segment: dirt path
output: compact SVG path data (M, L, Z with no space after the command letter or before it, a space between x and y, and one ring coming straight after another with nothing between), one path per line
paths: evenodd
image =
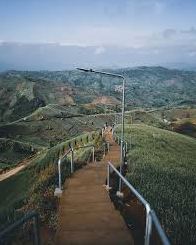
M10 170L6 172L1 174L0 177L0 182L16 174L26 167L28 166L28 164L33 160L31 159L35 156L32 156L32 157L25 159L20 163L19 162L18 166L13 169Z
M100 162L88 164L82 169L74 173L73 177L69 179L64 187L64 191L60 201L58 225L56 236L55 243L59 245L64 244L82 244L86 245L95 244L108 244L115 245L134 244L131 234L119 212L115 208L109 197L104 185L106 178L107 161L112 160L116 166L119 162L120 153L118 145L112 141L111 135L107 135L107 140L114 144L110 148L110 152L106 155L105 159Z

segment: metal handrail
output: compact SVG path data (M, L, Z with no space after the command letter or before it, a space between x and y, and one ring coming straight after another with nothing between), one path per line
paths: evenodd
M124 156L125 157L128 150L128 144L126 140L122 141L124 142L123 146ZM117 144L120 145L121 143L120 137L114 132L113 133L113 138L116 142L117 139Z
M109 160L108 164L107 173L107 188L108 190L111 189L110 184L110 167L114 171L132 192L137 198L144 206L146 210L146 219L145 236L145 240L144 244L147 245L151 244L150 243L150 238L152 230L152 222L157 230L161 240L164 245L169 245L170 243L165 233L162 228L158 219L154 211L154 210L151 209L150 205L143 197L128 181L114 166Z
M71 172L72 174L74 170L73 169L73 148L70 148L63 156L59 158L58 163L59 180L59 189L62 190L61 175L61 164L64 158L70 153L71 153Z
M39 214L35 211L33 211L29 213L25 215L25 216L18 220L14 223L9 226L2 231L0 231L0 243L1 243L5 235L11 232L18 227L22 225L28 221L32 219L33 219L33 223L34 237L34 244L36 245L40 245L40 241L39 226Z
M59 158L58 163L58 186L56 189L55 187L54 196L60 197L62 194L62 186L61 169L61 165L64 158L70 153L71 153L71 175L74 171L74 160L73 162L74 156L74 150L82 149L83 148L92 147L93 151L92 154L93 152L93 162L95 162L95 149L94 145L85 145L87 146L82 146L75 148L75 149L71 147L64 155Z
M75 150L81 149L85 148L92 147L93 151L92 154L93 152L93 157L92 158L94 163L95 161L95 146L91 144L92 145L81 146L74 149Z

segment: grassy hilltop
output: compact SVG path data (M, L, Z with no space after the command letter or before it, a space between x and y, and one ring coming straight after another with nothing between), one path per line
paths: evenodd
M192 138L165 130L140 124L133 124L125 127L126 136L125 137L127 141L131 143L131 147L128 153L128 172L127 177L129 180L149 202L156 211L160 219L162 224L173 244L195 244L196 240L195 232L196 220L195 212L196 180L196 141Z

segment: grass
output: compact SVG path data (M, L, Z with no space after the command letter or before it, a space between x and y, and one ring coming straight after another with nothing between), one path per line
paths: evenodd
M74 112L69 112L69 108L63 109L54 105L46 106L48 107L40 108L25 121L21 120L21 121L14 122L0 127L0 133L1 137L7 138L18 141L42 147L51 147L51 145L55 145L61 142L77 136L82 134L86 132L90 132L102 128L106 121L111 124L114 119L114 115L96 115L88 116L90 115L73 116ZM36 114L41 111L40 119ZM42 120L41 117L43 114L44 118Z
M39 213L43 222L55 227L55 221L57 205L57 200L54 196L54 190L58 183L57 164L58 159L68 148L69 142L73 145L76 141L78 146L81 145L87 144L87 135L89 140L88 144L99 144L100 139L99 132L93 132L89 134L84 134L57 145L49 149L42 150L27 168L15 175L0 183L0 229L4 227L18 217L30 210L36 209ZM77 168L86 163L89 157L91 151L87 149L82 152L80 150L78 155L76 151L75 163ZM63 180L70 176L70 167L69 160L65 160L65 164L62 165L62 173L64 173Z
M0 153L1 151L0 160L0 169L5 170L15 167L18 163L36 153L37 151L43 149L40 147L38 147L34 145L30 145L30 144L14 140L4 138L0 138Z
M149 126L143 125L131 125L125 127L126 136L126 140L131 143L131 148L128 153L128 171L127 178L145 198L150 203L157 213L162 225L173 244L196 244L196 235L195 231L196 223L195 205L196 201L196 165L195 161L196 157L196 140L190 137Z

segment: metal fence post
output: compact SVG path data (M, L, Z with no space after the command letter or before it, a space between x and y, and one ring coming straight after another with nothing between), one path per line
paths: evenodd
M147 204L146 209L146 221L145 236L145 240L144 244L147 245L151 244L150 243L150 238L152 226L151 210L149 206Z
M109 142L107 143L108 153L110 150L110 146Z
M110 167L108 163L107 170L107 187L109 190L110 186Z
M93 145L93 151L92 152L93 156L92 154L93 158L93 163L95 161L94 157L95 153L95 149Z
M73 159L74 157L73 148L71 148L71 173L75 172L74 171L74 168L73 163L74 165Z
M58 162L58 166L59 180L59 188L61 191L61 158L59 158Z
M106 154L105 146L105 143L103 144L104 148L104 158Z
M120 174L122 174L122 169L124 162L124 143L122 139L121 140L121 145L120 143L121 151L121 157L120 162L121 160L120 165ZM122 180L123 179L119 178L119 188L118 195L120 195L122 187Z
M160 223L155 213L151 208L150 205L143 197L131 184L119 171L109 160L108 164L110 168L109 169L109 170L112 169L119 177L123 182L130 190L143 205L145 207L146 213L145 235L144 240L144 245L150 245L151 241L152 227L152 222L153 224L153 228L155 228L158 233L159 239L160 237L161 243L159 244L170 245L170 243L163 229L162 228ZM109 171L108 170L107 175L107 188L108 190L108 185L110 185L109 181L109 177L111 176L108 175ZM116 194L119 197L123 197L123 196L118 190ZM152 242L154 242L153 240L153 236L152 238ZM113 187L111 186L109 189L110 189Z

